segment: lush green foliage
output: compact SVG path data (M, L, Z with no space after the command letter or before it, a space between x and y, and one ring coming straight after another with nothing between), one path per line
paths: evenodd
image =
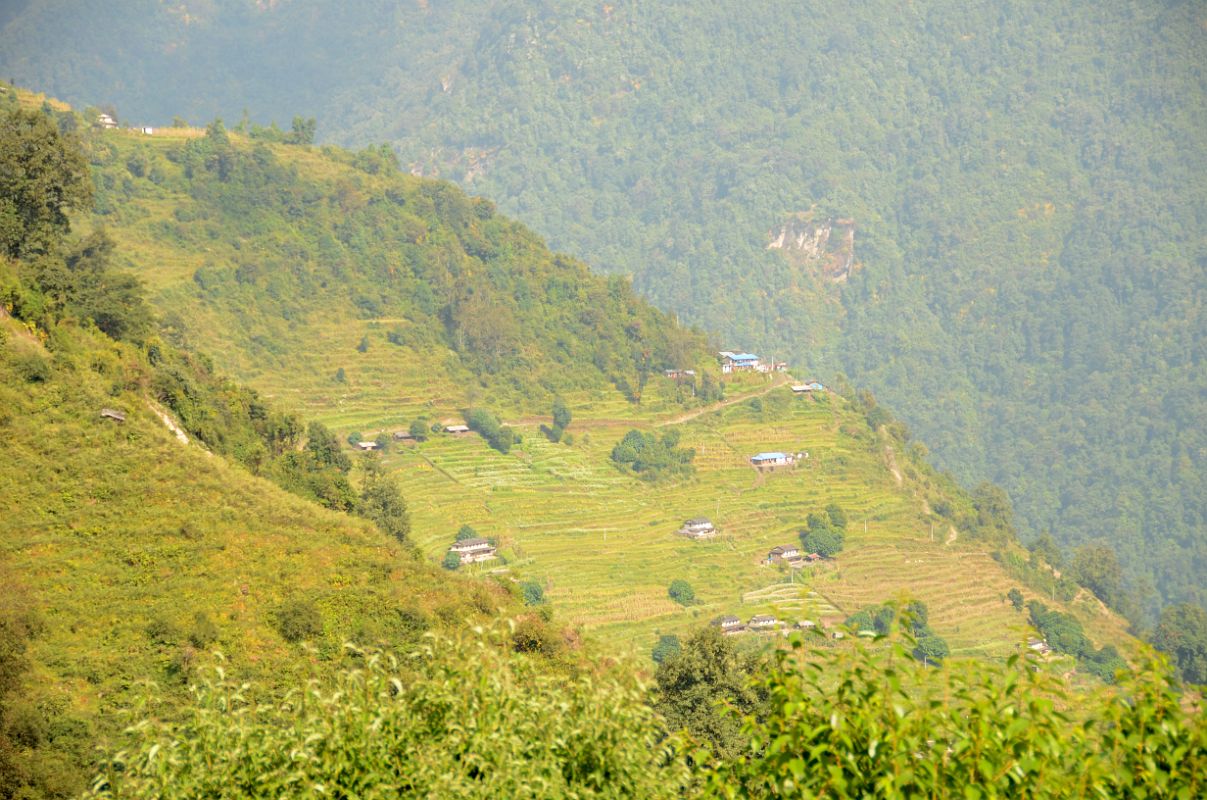
M665 718L671 729L684 729L720 758L730 758L742 750L747 742L740 730L740 716L756 712L762 705L762 692L750 682L757 663L754 657L738 653L731 639L724 638L716 628L709 626L691 635L682 645L678 655L666 658L659 664L656 674L657 689L653 707Z
M651 658L657 664L661 664L668 660L679 656L682 651L682 644L678 636L673 634L665 634L660 636L658 641L651 651Z
M514 635L500 625L477 638L430 637L402 656L352 651L357 665L334 680L312 683L282 698L213 673L195 689L196 703L181 723L140 726L128 755L118 755L94 794L103 797L217 798L323 796L374 798L413 797L472 798L677 798L689 779L662 727L632 682L611 676L565 675L530 657L511 654L503 645Z
M690 583L683 579L675 579L670 584L668 588L668 596L673 600L681 605L686 606L693 604L696 599L695 592Z
M824 557L829 558L842 551L845 543L846 516L839 505L830 505L825 516L813 513L807 517L807 528L799 532L802 545L806 553L816 553Z
M467 425L473 430L478 433L495 449L504 454L508 453L516 440L516 434L511 428L501 423L497 416L485 409L471 409L466 415Z
M521 592L521 596L525 605L531 606L543 604L547 602L543 587L537 581L525 581L520 586Z
M744 717L741 733L745 746L738 757L717 767L709 778L709 794L733 798L793 797L968 798L1195 797L1203 792L1207 763L1207 728L1200 713L1184 711L1161 666L1154 664L1114 691L1075 695L1033 663L1013 657L1007 664L968 662L929 669L906 655L907 644L856 646L854 650L808 649L794 636L793 650L776 653L778 665L761 679L758 688L768 696L765 713Z
M1030 622L1055 651L1076 657L1080 666L1109 683L1114 681L1116 671L1125 670L1127 666L1113 645L1107 645L1097 650L1084 632L1082 625L1072 615L1048 608L1041 601L1033 600L1028 605Z
M1181 604L1165 608L1151 640L1157 649L1167 653L1183 680L1192 684L1207 685L1207 613L1201 607L1190 604Z
M612 450L611 459L620 468L630 470L644 479L654 481L666 478L688 477L695 472L691 463L696 453L692 448L679 448L680 432L672 430L659 437L656 433L630 430Z

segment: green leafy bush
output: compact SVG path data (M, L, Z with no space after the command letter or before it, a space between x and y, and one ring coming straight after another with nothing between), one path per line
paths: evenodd
M500 625L481 636L462 639L430 638L402 659L385 653L357 654L357 665L333 679L299 687L286 698L275 698L214 672L194 689L195 703L180 722L145 724L133 729L131 746L110 760L92 795L111 798L156 796L162 798L299 796L301 787L323 786L322 797L550 798L678 798L690 777L661 724L632 681L607 675L559 673L542 660L512 653L505 645L512 634Z
M292 643L307 640L317 639L323 633L323 625L321 615L318 609L312 602L302 599L298 599L286 603L276 611L274 622L277 629L285 641Z
M695 603L695 595L693 587L684 579L675 579L670 584L668 588L668 594L672 600L682 605L687 606Z
M654 481L665 478L690 477L695 470L691 463L695 454L694 449L678 447L680 436L679 432L672 430L659 437L653 433L646 433L631 429L611 451L611 460L623 470L630 470L643 479Z

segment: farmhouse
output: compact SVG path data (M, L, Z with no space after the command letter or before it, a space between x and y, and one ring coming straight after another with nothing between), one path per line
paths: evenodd
M807 394L821 392L825 392L825 387L821 383L814 381L801 384L796 384L792 386L792 391L797 394Z
M452 434L465 434L470 432L470 428L466 425L462 424L456 424L452 425L446 425L444 428L444 432Z
M406 441L413 440L416 438L408 431L397 431L393 433L393 439L397 441Z
M117 127L117 123L113 118L113 117L106 113L100 113L97 118L96 125L105 129L113 129Z
M774 616L765 614L752 617L747 624L747 628L755 631L772 630L778 627L780 623Z
M760 363L756 368L760 373L782 372L786 372L788 367L787 362L774 362Z
M690 519L684 522L678 533L692 539L705 539L714 537L717 531L712 522L708 518L699 517Z
M472 538L454 543L450 548L450 552L456 553L459 557L462 565L485 561L496 558L496 547L485 538Z
M795 457L791 455L781 452L763 452L755 455L750 458L751 464L757 468L773 468L786 466L790 466L795 463Z
M713 620L711 624L720 629L723 635L732 635L742 633L745 629L738 617L733 615L724 615Z
M769 551L766 560L767 564L785 563L793 567L797 567L803 565L803 559L799 548L793 545L781 545L773 548Z
M721 351L719 354L723 373L729 373L741 371L755 371L759 369L760 362L758 356L750 353L737 353L730 351Z
M124 422L126 419L126 415L122 412L115 409L105 407L101 410L100 415L101 417L113 420L119 422Z
M357 447L361 450L366 452L375 450L378 448L378 444L374 441L361 441L357 443Z
M677 380L689 377L694 377L696 373L691 369L667 369L664 373L667 378Z
M1052 649L1045 640L1034 638L1030 638L1028 641L1028 648L1040 655L1047 655L1052 652Z

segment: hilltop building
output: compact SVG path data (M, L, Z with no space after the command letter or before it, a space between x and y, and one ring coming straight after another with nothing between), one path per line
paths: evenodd
M465 434L470 432L470 428L466 425L462 424L456 424L452 425L446 425L444 428L444 432L451 434Z
M374 441L361 441L357 443L357 447L361 450L366 452L378 449L378 444Z
M95 124L99 127L106 129L114 129L118 127L117 123L111 115L102 112L98 116Z
M816 381L807 382L807 383L792 385L792 391L797 394L803 394L823 392L825 391L824 385Z
M760 631L773 630L779 627L780 623L777 618L771 615L764 614L753 616L746 625L748 629L754 631Z

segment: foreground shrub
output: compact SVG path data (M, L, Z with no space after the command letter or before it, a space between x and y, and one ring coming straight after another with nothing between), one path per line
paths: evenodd
M505 646L511 631L501 627L459 641L428 636L416 651L403 657L377 653L364 656L359 667L275 699L226 678L220 670L194 690L195 703L179 723L144 723L131 731L131 749L114 757L96 783L94 797L223 798L250 797L465 798L679 798L688 776L636 684L588 675L573 677L552 668L546 660L512 653Z
M744 718L742 732L748 745L741 757L713 766L707 780L710 795L732 798L799 797L974 798L1191 798L1207 792L1207 727L1199 713L1184 711L1163 664L1150 663L1118 687L1077 693L1044 672L1039 663L1014 656L1005 665L973 660L928 670L908 655L909 644L857 644L851 649L805 653L803 642L794 636L793 652L779 652L776 666L759 683L769 698L765 715Z

